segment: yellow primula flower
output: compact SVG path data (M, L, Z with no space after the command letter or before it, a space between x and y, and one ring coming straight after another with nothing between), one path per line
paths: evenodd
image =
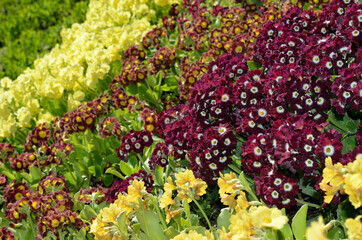
M115 224L117 223L117 218L121 212L125 211L116 204L113 203L108 207L103 208L100 212L101 217L102 215L102 220L105 222L111 222Z
M250 204L246 197L246 196L245 192L242 191L238 197L236 201L237 204L235 209L237 210L235 211L246 210L250 205Z
M357 209L358 208L362 205L362 156L357 156L356 160L352 162L347 164L346 168L348 172L345 177L345 185L343 186L345 193L349 195L349 200L353 206Z
M361 221L362 215L360 215L355 218L355 219L350 218L345 220L345 225L348 230L347 229L347 234L349 239L355 239L359 240L362 239L362 225Z
M251 220L252 225L258 228L265 228L282 229L284 225L288 222L288 218L282 214L282 213L279 209L275 208L269 208L265 206L260 206L256 207L251 207L249 211L249 215Z
M165 191L160 200L160 206L161 208L165 208L169 205L173 205L177 203L172 199L172 192L167 191L166 193Z
M324 224L322 216L319 216L318 221L313 221L307 229L306 232L306 239L309 240L313 240L317 239L320 240L327 240L327 233L329 229L333 226L333 223L334 221L329 222L327 225Z
M176 181L175 181L178 191L178 196L182 202L183 199L187 199L188 202L191 202L192 200L189 196L189 194L192 194L195 199L199 201L200 197L206 193L207 183L202 180L198 178L196 178L191 170L187 170L184 172L179 172L176 176Z
M136 179L132 181L131 185L128 186L128 190L127 199L129 203L134 203L138 204L139 202L139 198L141 198L141 199L147 196L148 196L148 192L147 192L143 181L140 181Z
M180 172L176 174L176 179L175 184L176 182L177 187L187 190L191 188L191 187L196 185L196 179L192 171L191 170L187 170L184 172Z
M187 233L184 231L182 232L178 235L171 239L172 240L211 240L201 234L198 233L194 230L192 230L188 233Z
M228 174L223 175L220 171L220 178L218 178L219 194L228 193L232 194L233 193L239 188L236 185L237 182L239 182L237 177L235 173L231 172L232 173Z
M323 170L323 178L320 184L320 188L327 193L324 194L326 194L324 198L325 203L330 203L332 200L335 194L336 194L343 189L344 178L343 173L345 169L341 163L338 163L333 165L332 160L329 156L325 161L325 167Z
M230 224L228 228L230 233L230 234L226 236L230 237L231 236L230 240L231 239L246 240L251 239L251 238L255 233L255 231L251 222L250 216L246 210L242 210L233 215L230 218Z
M165 192L173 192L171 191L176 190L176 186L173 184L172 179L170 176L167 178L167 182L164 184L164 188Z
M345 193L349 195L349 200L351 203L355 208L355 209L359 208L362 204L362 174L348 174L345 178L345 185L343 186Z

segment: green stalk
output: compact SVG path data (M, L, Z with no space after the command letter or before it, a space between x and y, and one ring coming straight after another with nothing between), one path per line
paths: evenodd
M209 220L201 206L200 204L199 206L199 204L193 196L189 196L192 200L198 207L202 214L205 219L206 220L210 230L212 230L212 226Z

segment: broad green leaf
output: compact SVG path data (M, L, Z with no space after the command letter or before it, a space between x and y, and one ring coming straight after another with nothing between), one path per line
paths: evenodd
M345 237L344 230L340 227L331 227L333 228L329 230L327 234L328 239L345 239L346 235Z
M37 167L33 165L31 165L29 171L30 169L30 173L32 176L34 181L39 180L43 177L43 175L40 169Z
M230 217L232 216L231 211L229 208L223 208L225 209L221 209L220 215L218 216L217 221L217 227L218 229L222 229L223 226L227 231L230 224Z
M136 212L136 216L140 224L141 230L152 240L164 240L165 236L162 229L160 224L160 220L157 214L154 212L150 210L143 209Z
M131 84L130 83L126 89L127 91L130 95L136 95L138 92L138 88L137 84L133 83L132 83Z
M293 238L293 232L289 224L290 223L286 223L280 231L282 234L285 240L292 240ZM281 210L284 216L286 216L286 212L284 208Z
M296 240L301 240L305 239L306 229L306 220L308 208L308 205L305 204L300 208L294 217L292 221L292 229Z
M113 183L114 179L113 175L108 174L104 174L102 178L102 180L105 186L108 187Z
M120 168L122 172L123 173L127 176L130 176L131 174L135 173L134 169L129 166L128 163L127 163L123 161L121 161L120 164Z

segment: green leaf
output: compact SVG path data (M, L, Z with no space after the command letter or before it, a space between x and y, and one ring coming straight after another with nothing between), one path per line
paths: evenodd
M108 173L113 175L119 178L124 180L125 178L122 174L117 171L114 167L111 167L107 169L105 173L107 174Z
M142 100L144 100L155 105L158 105L159 103L153 94L147 86L143 83L138 83L139 85L139 92L138 90L139 98Z
M340 227L334 227L328 231L327 235L328 239L345 239L346 235L345 237L344 230Z
M120 168L122 172L123 173L127 176L130 176L131 174L135 173L134 169L129 166L128 163L127 163L123 161L121 161L120 164Z
M164 185L163 177L164 169L162 166L156 165L155 168L154 172L155 178L157 185L162 186Z
M131 83L131 85L130 83L126 89L130 96L131 95L136 95L138 92L138 88L137 84L133 83Z
M222 208L220 214L217 219L217 228L220 229L225 228L227 231L230 224L230 217L232 216L231 211L229 208L224 208L223 210Z
M83 218L89 220L94 217L97 217L97 213L95 211L91 206L87 205L86 205L83 210L82 210L80 214L82 217Z
M301 240L305 239L306 229L306 220L308 208L308 205L305 204L300 208L294 217L292 221L292 229L296 240Z
M117 221L120 231L121 229L122 235L127 236L127 229L128 227L126 223L127 211L122 211L117 217Z
M360 119L352 119L347 113L343 115L344 116L338 114L334 111L330 111L328 115L328 120L332 125L337 127L336 130L341 130L339 131L343 133L341 134L354 134L357 132Z
M165 236L161 227L160 223L160 219L159 219L157 214L154 212L150 210L143 209L136 212L136 216L140 224L141 230L152 240L164 240Z
M293 238L293 233L291 228L289 224L287 222L280 231L282 234L285 240L292 240ZM286 216L286 212L284 208L281 210L284 216Z
M114 179L113 175L105 174L104 175L102 178L102 180L105 186L108 187L113 183Z
M262 68L261 67L261 65L259 63L251 61L247 61L247 64L249 68L249 70L254 70Z
M354 135L355 136L350 136L342 140L342 144L343 146L342 150L342 154L345 154L351 152L356 146L356 136Z
M83 229L80 229L76 237L76 239L77 239L81 240L86 239L86 232L85 228L81 228Z

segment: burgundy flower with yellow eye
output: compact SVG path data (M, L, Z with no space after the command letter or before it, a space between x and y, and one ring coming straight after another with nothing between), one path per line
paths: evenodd
M54 191L58 191L62 190L63 191L68 192L68 190L66 182L64 177L62 176L58 176L60 177L55 176L54 172L50 172L50 175L44 177L39 183L37 187L37 193L40 193L38 194L43 195Z
M13 203L17 201L23 197L23 196L27 196L32 194L33 193L29 190L29 186L25 183L21 182L16 183L16 179L14 180L4 188L4 202L8 204L9 203Z
M0 162L8 162L10 159L12 155L13 157L14 151L14 147L9 143L0 143Z
M10 240L14 240L15 238L13 234L9 229L8 227L4 226L2 227L0 227L0 237L3 239Z
M107 138L113 135L114 136L120 139L122 134L121 128L120 124L115 117L107 117L102 120L100 124L99 135L104 138Z

